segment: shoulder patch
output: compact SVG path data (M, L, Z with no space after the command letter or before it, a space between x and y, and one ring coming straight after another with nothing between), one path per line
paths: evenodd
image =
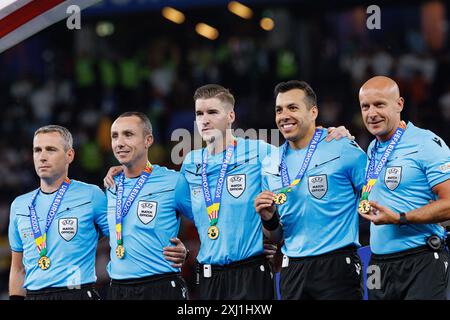
M439 166L439 170L443 173L445 173L450 172L450 162L448 162L444 164Z

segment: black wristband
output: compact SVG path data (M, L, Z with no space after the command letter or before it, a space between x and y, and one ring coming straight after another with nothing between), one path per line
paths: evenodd
M273 231L277 229L279 225L279 218L277 212L275 212L272 217L272 218L268 220L260 219L262 220L262 224L265 229L269 231Z
M9 295L9 300L24 300L25 298L25 296L15 295L11 295L10 297Z
M398 215L400 215L399 224L400 226L407 225L408 223L408 221L407 220L404 212L402 212Z

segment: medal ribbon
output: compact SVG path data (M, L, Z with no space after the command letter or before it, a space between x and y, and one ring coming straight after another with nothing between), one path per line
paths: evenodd
M214 197L214 201L212 201L211 194L208 182L208 179L206 171L207 165L208 153L206 149L204 152L202 162L202 171L201 175L202 179L202 187L203 195L205 200L207 211L211 226L217 225L221 201L223 188L224 183L227 170L229 164L234 150L237 144L237 140L233 140L231 144L227 146L219 174L219 178L218 178Z
M378 141L376 141L375 145L371 152L371 157L366 174L366 184L362 187L361 201L368 200L369 195L378 179L378 178L388 159L390 155L394 150L399 141L406 129L406 123L403 121L401 121L399 126L394 133L390 140L389 144L383 154L380 160L376 166L375 163L375 157L376 151L378 147Z
M137 197L139 193L142 189L146 181L149 177L153 171L153 167L150 162L148 162L145 169L142 172L139 178L134 185L130 193L126 199L123 205L122 204L124 189L124 183L125 175L122 173L119 179L117 190L116 209L116 236L118 245L123 245L122 232L122 222L123 218L127 215L129 210Z
M289 145L288 141L285 142L280 166L281 175L283 188L278 191L278 193L283 193L290 192L292 188L300 182L304 175L308 167L313 155L317 148L317 145L322 135L323 130L320 128L316 128L314 135L309 144L307 149L306 154L300 169L295 179L290 183L290 179L286 164L286 156Z
M30 221L35 242L37 248L41 257L47 255L46 242L46 235L49 228L54 219L59 208L62 202L64 196L69 187L71 182L69 178L66 178L61 185L58 190L50 206L50 208L47 214L45 230L43 235L40 228L36 211L35 206L35 202L40 189L35 193L32 199L31 205L29 206L30 216Z

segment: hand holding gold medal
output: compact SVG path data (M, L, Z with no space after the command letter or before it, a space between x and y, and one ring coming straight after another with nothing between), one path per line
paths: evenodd
M287 200L287 193L292 191L290 187L286 187L274 191L274 195L273 202L278 205L280 205L284 204Z
M287 200L287 197L285 193L277 193L279 194L275 194L274 199L275 200L273 200L275 204L280 205L284 204Z

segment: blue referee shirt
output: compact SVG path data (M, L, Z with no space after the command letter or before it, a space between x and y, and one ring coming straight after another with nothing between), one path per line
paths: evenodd
M432 188L450 178L450 150L443 140L430 131L419 128L409 122L403 135L389 158L369 196L369 200L375 201L397 213L406 212L428 205L430 200L437 200L436 195L432 192ZM446 235L443 227L437 224L411 224L402 226L396 225L377 225L371 224L371 231L370 244L372 252L379 254L389 254L425 245L428 236L437 235L442 238ZM375 155L377 164L389 143L388 141L380 144ZM368 149L368 155L372 155L372 149L376 143L374 139Z
M29 207L36 190L17 197L11 205L9 231L9 240L12 251L23 253L23 262L25 269L25 277L24 288L31 290L37 290L49 287L72 287L96 281L95 266L95 258L100 229L105 236L109 234L106 216L106 197L99 187L72 179L69 188L64 197L57 213L47 233L47 255L51 261L51 267L46 270L41 270L38 265L39 253L35 243L30 222L30 216ZM40 191L36 199L35 206L42 234L45 230L47 214L56 193L46 194Z
M154 275L181 271L171 266L171 262L166 260L163 255L163 247L173 245L169 239L177 237L180 224L180 219L177 211L181 211L175 200L175 187L180 173L157 165L153 165L153 170L122 222L122 230L123 244L125 248L125 255L122 260L117 257L115 251L117 244L115 221L117 185L119 176L115 177L116 189L107 189L108 205L108 220L110 231L111 260L107 268L110 277L115 280L140 278ZM128 196L138 178L124 178L124 186L123 203Z
M236 147L234 151L226 174L217 226L219 230L219 235L217 239L213 240L208 237L207 231L210 225L202 190L201 181L201 173L202 155L206 148L192 151L185 158L181 171L182 175L177 188L177 201L184 201L190 199L193 211L187 217L194 221L200 238L201 244L197 259L201 264L213 264L224 265L263 253L263 236L260 218L254 208L253 202L255 198L261 191L261 162L273 146L259 140L253 140L238 138ZM225 152L208 156L207 175L212 196L214 195L221 165Z
M360 191L364 183L364 171L367 159L366 154L356 143L345 138L328 142L324 141L327 135L327 130L323 128L323 134L306 172L300 183L293 187L291 192L287 193L287 201L278 207L281 222L283 227L285 242L282 248L282 253L290 257L300 257L320 255L352 244L360 246L358 238L358 218L357 207ZM277 152L273 153L269 161L264 161L263 172L263 189L272 191L283 187L280 172L280 165L283 147L279 147ZM286 160L290 181L294 180L303 162L308 147L298 150L288 149Z

